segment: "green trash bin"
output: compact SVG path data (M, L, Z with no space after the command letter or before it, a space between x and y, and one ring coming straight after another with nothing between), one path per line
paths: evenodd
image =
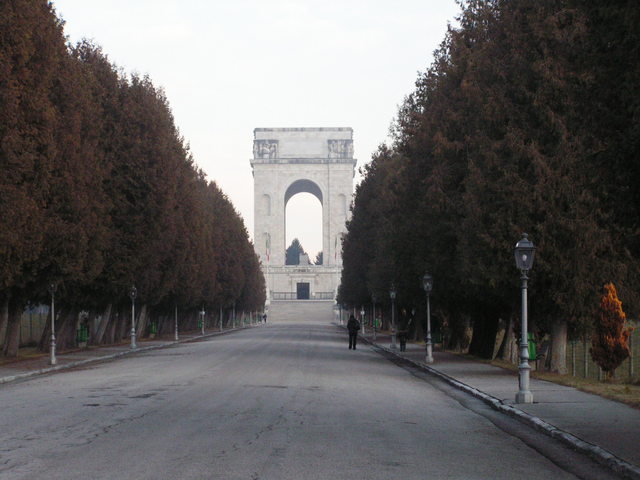
M78 329L77 330L77 335L76 337L77 343L86 343L88 340L88 327L83 325Z
M536 341L533 333L528 333L528 349L529 359L531 360L535 360L537 356Z

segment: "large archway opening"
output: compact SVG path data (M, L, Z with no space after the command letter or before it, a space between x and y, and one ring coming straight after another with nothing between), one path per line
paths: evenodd
M304 250L308 255L310 263L322 262L323 238L323 216L322 193L319 187L314 182L307 180L298 180L289 187L285 194L285 248L289 247L294 239L298 239Z

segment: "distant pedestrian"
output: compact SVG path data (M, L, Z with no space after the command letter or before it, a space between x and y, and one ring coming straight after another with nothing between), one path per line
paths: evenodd
M347 325L347 327L349 334L349 349L356 349L357 337L358 332L360 329L360 322L356 319L354 315L350 315Z
M263 323L267 323L267 315L265 312L262 317Z
M406 351L406 344L408 335L409 327L411 324L413 319L413 315L409 316L407 313L406 309L403 308L398 322L398 338L400 345L400 351L402 352Z

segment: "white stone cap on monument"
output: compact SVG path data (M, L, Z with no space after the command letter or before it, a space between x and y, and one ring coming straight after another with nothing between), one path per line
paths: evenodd
M254 139L252 164L269 163L348 163L354 165L356 161L353 157L353 129L349 127L323 127L319 128L254 128Z

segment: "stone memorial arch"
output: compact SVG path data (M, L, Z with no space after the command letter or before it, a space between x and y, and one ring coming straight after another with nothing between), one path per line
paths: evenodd
M340 279L342 265L341 250L342 237L345 232L353 189L353 181L356 161L353 157L353 130L349 128L256 128L254 132L253 157L251 161L254 179L254 247L261 260L266 281L269 300L312 299L325 300L334 299ZM285 265L286 235L286 207L289 200L297 194L305 192L312 194L319 200L322 207L322 241L323 265Z

